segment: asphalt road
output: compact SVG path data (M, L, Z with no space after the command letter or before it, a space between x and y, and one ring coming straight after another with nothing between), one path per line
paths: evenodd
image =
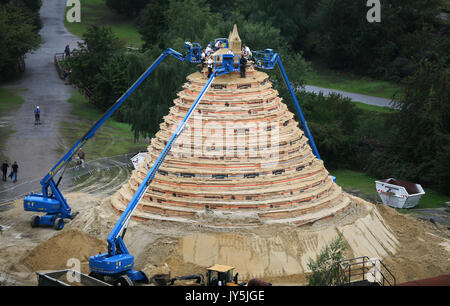
M344 97L349 97L352 101L361 102L365 104L383 107L395 108L390 99L376 97L360 94L353 93L332 89L325 88L314 86L309 85L305 85L304 91L311 92L318 94L320 91L326 96L331 93L335 93L340 94Z
M6 84L6 88L22 88L27 90L20 93L24 100L23 105L15 112L7 115L9 125L15 132L7 139L5 147L5 154L11 163L17 160L19 167L18 180L17 184L29 180L43 177L58 161L63 156L55 151L62 141L59 132L60 124L68 118L71 106L68 102L73 88L64 84L58 75L53 61L55 53L62 52L68 42L72 50L80 39L67 31L63 22L66 1L54 0L44 0L40 11L43 27L40 32L43 42L40 48L33 53L27 54L26 59L26 70L21 79L13 83ZM34 126L34 109L39 104L41 111L41 125ZM5 184L1 183L0 188L10 188L13 183L9 182Z

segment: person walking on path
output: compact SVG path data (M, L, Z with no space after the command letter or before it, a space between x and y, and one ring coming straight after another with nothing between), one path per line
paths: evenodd
M40 123L40 110L39 106L37 106L34 112L35 116L35 125L39 125Z
M4 160L4 163L3 161L2 165L3 181L7 181L7 172L9 165L7 161L8 160Z
M67 44L64 51L66 59L68 57L70 57L70 49L69 44Z
M12 167L12 179L14 183L17 182L17 175L19 166L18 165L16 161L15 161L11 167Z

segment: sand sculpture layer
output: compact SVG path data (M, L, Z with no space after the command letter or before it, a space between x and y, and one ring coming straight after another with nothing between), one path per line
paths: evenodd
M159 171L134 215L143 219L155 218L167 218L183 221L188 221L207 216L224 217L219 223L229 222L246 224L284 222L302 224L332 216L346 210L351 202L342 192L340 187L333 182L322 161L315 157L303 132L271 83L267 74L248 67L245 79L237 71L216 78L199 105L194 115L166 158ZM160 130L151 141L146 160L132 175L128 183L123 186L113 198L113 207L120 211L127 205L138 187L180 122L207 82L205 73L196 72L188 76L182 90L174 101L174 105L160 126Z

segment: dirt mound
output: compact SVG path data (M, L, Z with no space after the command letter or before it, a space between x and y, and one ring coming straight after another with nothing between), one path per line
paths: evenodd
M106 242L87 235L80 230L76 229L66 229L61 233L56 235L40 244L40 245L28 252L21 262L33 271L48 270L66 269L74 266L67 265L69 259L74 258L79 260L81 264L81 270L84 274L89 272L89 257L100 252L105 252L107 247Z
M446 274L450 271L449 250L445 248L450 242L450 238L448 230L444 227L427 221L422 221L406 215L398 213L395 209L385 205L377 205L378 210L393 232L399 241L399 248L396 254L383 259L383 261L395 276L398 284L404 282Z

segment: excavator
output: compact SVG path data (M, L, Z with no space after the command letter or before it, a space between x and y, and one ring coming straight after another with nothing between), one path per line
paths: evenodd
M195 286L271 286L271 284L260 279L254 278L247 282L238 282L238 273L234 274L233 275L234 267L226 265L215 264L207 269L206 276L205 278L202 274L196 274L181 276L170 278L170 274L157 274L152 277L151 282L157 286L172 286L176 285L178 281L184 281L189 280L190 282L184 285Z

